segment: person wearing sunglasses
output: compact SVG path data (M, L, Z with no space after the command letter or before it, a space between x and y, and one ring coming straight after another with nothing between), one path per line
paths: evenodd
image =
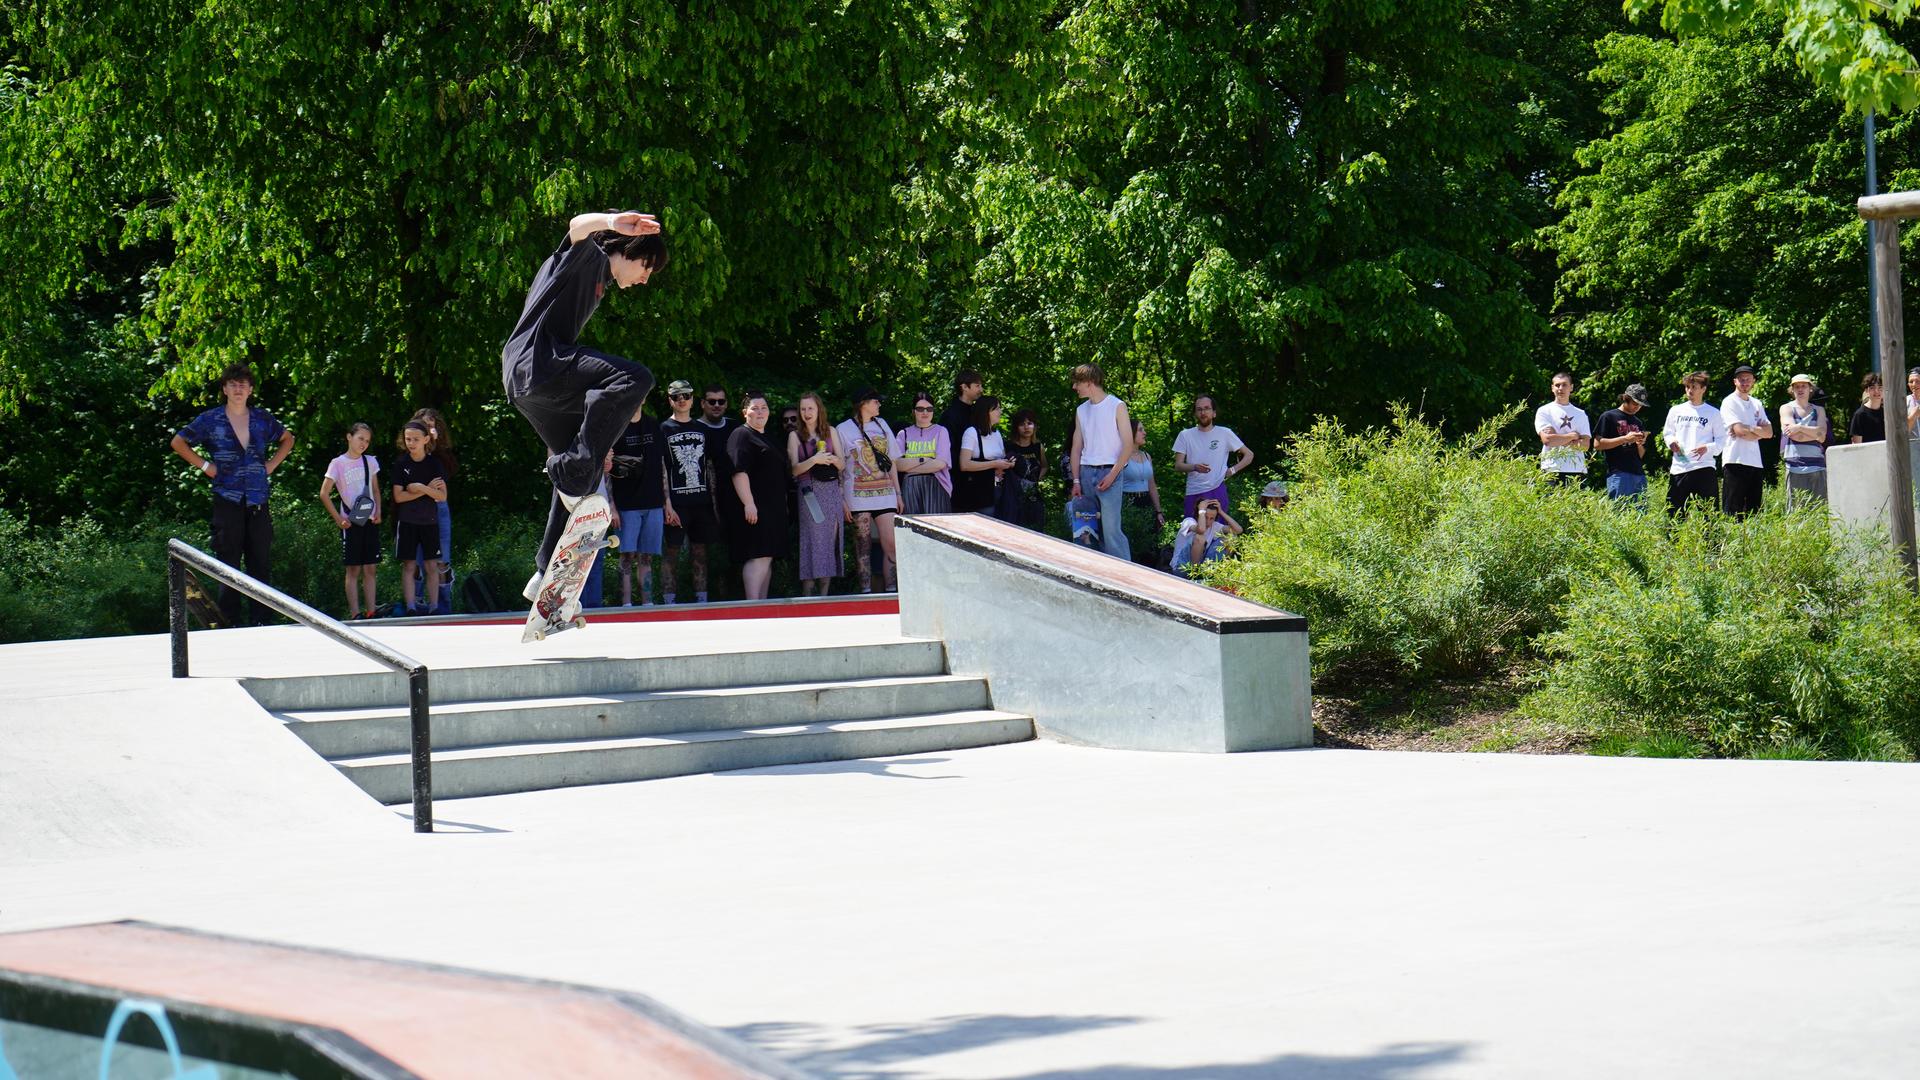
M899 504L892 459L893 429L879 416L883 402L882 394L870 386L853 395L850 417L835 428L845 452L846 467L841 470L843 503L846 523L853 526L856 578L860 593L873 593L871 545L877 541L883 553L883 591L894 592L896 583L894 560L894 518Z
M715 482L714 491L715 509L722 524L739 520L743 505L736 494L733 479L736 470L728 451L732 434L744 425L741 417L728 414L729 399L726 389L718 383L710 383L703 388L699 400L702 414L696 421L708 431L710 459ZM738 554L733 551L734 532L730 526L719 530L715 540L728 555L722 566L731 566ZM729 579L724 571L714 579L715 594L720 593L719 584Z
M560 245L537 269L517 322L502 350L503 386L507 400L527 419L547 449L546 471L553 489L547 526L537 554L534 575L523 592L530 600L564 530L573 505L601 485L604 459L654 385L652 373L641 364L582 346L578 338L609 287L643 285L667 264L667 249L656 217L636 212L584 213L573 218Z
M677 603L678 566L683 551L689 558L689 578L694 602L705 603L708 598L708 547L719 535L719 519L715 503L712 457L723 450L713 447L713 430L691 416L696 392L686 380L676 380L666 388L672 416L659 424L666 476L664 555L662 562L662 603Z
M942 514L951 512L951 482L952 448L947 430L935 423L935 406L929 394L922 392L914 396L911 424L897 432L894 442L894 467L901 498L901 512L912 514Z

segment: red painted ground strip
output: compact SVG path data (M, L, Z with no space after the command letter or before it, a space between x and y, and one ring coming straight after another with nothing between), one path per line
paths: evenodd
M211 936L147 925L119 923L0 935L0 967L110 989L118 993L175 1000L341 1031L419 1077L470 1080L535 1077L682 1078L689 1080L733 1080L765 1074L740 1067L655 1020L594 991Z
M898 615L898 600L890 597L883 599L815 602L787 602L767 605L745 604L718 607L699 604L663 606L630 610L584 609L583 613L590 623L643 623L786 618L856 615ZM459 625L522 625L526 619L523 615L514 617L461 619Z

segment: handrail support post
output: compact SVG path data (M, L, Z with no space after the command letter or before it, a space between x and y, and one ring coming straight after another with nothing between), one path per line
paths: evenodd
M412 775L412 796L413 826L416 833L433 833L433 820L431 782L431 749L428 672L423 666L409 672Z

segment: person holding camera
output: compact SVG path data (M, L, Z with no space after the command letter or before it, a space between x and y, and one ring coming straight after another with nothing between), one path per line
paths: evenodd
M1195 516L1184 519L1174 544L1172 569L1178 572L1190 566L1222 558L1225 550L1225 540L1228 535L1239 535L1244 531L1243 526L1227 514L1218 498L1204 498L1196 505Z
M319 491L320 501L341 531L348 618L373 618L377 615L376 582L382 546L378 527L381 522L381 502L377 478L381 472L378 460L368 453L372 432L369 425L359 421L350 427L346 436L346 453L333 459L328 466Z
M852 416L836 427L844 454L845 467L841 469L844 521L854 526L855 562L858 585L862 593L874 592L870 548L877 538L884 556L884 591L891 592L897 587L894 560L894 518L899 506L891 447L895 432L879 415L883 400L878 391L870 387L857 392L852 402Z

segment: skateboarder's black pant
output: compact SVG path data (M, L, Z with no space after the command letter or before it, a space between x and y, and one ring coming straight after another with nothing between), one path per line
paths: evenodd
M1729 515L1744 516L1761 508L1765 472L1763 468L1739 464L1726 464L1722 484L1723 510Z
M539 566L545 567L564 529L568 514L557 495L583 496L595 490L603 473L603 459L631 422L632 416L655 384L651 372L642 364L587 349L576 348L551 376L511 401L531 424L550 453L545 467L556 492L550 500L549 519L538 555Z
M210 521L213 554L222 561L263 583L270 583L273 528L267 505L248 506L215 496ZM243 594L236 590L222 587L218 602L222 622L228 626L239 626ZM250 625L264 625L268 618L268 609L256 602L249 601Z

